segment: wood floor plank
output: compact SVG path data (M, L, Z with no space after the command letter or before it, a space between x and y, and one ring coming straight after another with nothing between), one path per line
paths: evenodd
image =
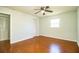
M78 46L76 42L73 42L73 41L66 41L66 40L57 39L57 38L50 38L50 37L45 37L45 36L38 36L28 40L25 40L11 45L11 52L14 52L14 53L48 53L51 52L51 49L54 48L55 51L55 47L53 47L54 45L59 47L60 53L77 53L78 52ZM52 48L51 48L52 45ZM54 51L53 52L54 52Z
M0 41L0 53L7 53L5 52L9 53L10 51L10 40L3 40L5 41Z

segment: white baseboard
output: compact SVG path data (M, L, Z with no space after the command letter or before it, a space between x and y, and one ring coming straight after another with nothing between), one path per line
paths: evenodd
M12 43L10 44L16 43L21 41L30 39L34 37L35 36L31 36L21 39L14 41L13 40L9 42Z
M30 36L19 40L13 41L9 41L12 43L10 44L16 43L21 41L30 39L34 37L36 37L34 36ZM41 35L42 36L44 36L54 38L58 38L64 40L72 41L77 42L76 40L72 40L64 38L59 37L55 37L47 35ZM37 36L41 36L39 35L35 35ZM78 45L79 45L79 44L78 43Z
M52 38L56 38L64 40L71 41L78 42L75 40L71 40L67 38L57 37L46 35L40 35L42 36L51 37Z

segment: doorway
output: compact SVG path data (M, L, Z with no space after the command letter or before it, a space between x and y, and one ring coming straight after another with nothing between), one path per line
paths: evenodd
M3 52L9 52L10 50L9 51L10 47L10 15L6 14L0 13L0 53Z

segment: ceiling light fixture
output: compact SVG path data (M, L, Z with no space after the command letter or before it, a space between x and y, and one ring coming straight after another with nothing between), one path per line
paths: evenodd
M34 10L39 10L34 14L38 14L40 11L44 16L45 14L45 12L49 12L52 13L54 11L50 10L47 10L51 7L47 6L41 6L40 9L36 9Z

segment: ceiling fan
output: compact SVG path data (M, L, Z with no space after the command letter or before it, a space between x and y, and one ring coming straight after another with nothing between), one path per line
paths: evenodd
M46 12L48 12L52 13L54 11L50 10L47 10L51 7L47 6L41 6L40 9L36 9L34 10L39 10L35 13L33 14L38 14L40 11L44 16Z

